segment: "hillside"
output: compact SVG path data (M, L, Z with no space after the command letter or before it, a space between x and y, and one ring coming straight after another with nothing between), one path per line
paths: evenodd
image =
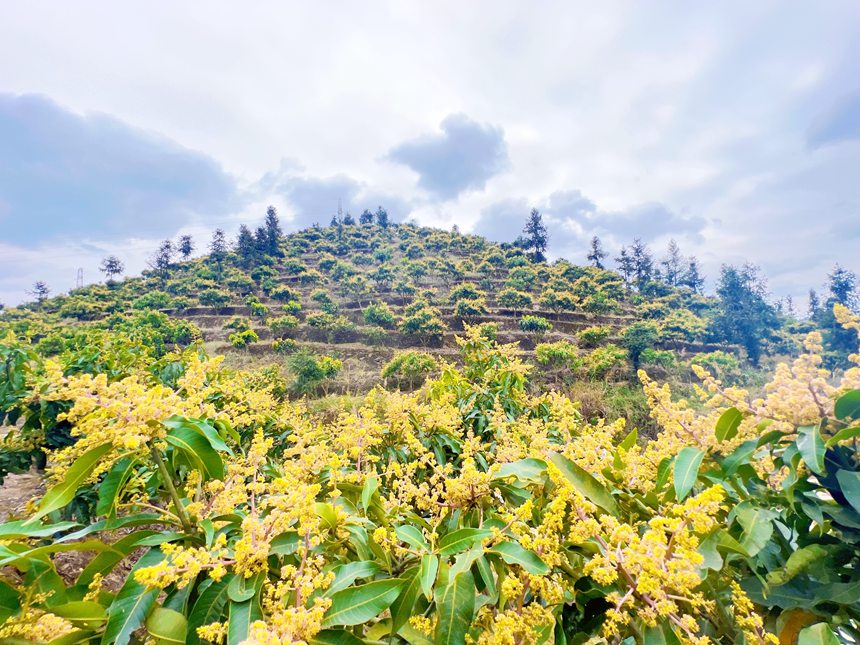
M370 224L313 228L284 236L275 234L275 242L256 240L245 230L232 250L216 245L214 253L183 262L159 256L144 277L74 290L70 295L49 299L32 308L52 323L114 321L118 312L161 310L174 319L191 322L209 352L227 355L229 364L244 367L284 361L286 356L302 350L343 360L343 365L325 391L361 393L380 382L382 369L399 351L422 351L438 359L454 360L458 352L455 338L467 324L480 325L502 343L516 343L527 358L541 364L548 381L622 381L630 377L625 336L636 321L644 324L641 361L662 373L683 365L698 354L715 365L730 358L714 351L740 356L741 350L711 337L708 320L715 301L688 289L652 282L647 292L637 291L616 272L590 266L578 266L565 261L535 263L521 247L495 244L480 237L404 224ZM22 323L30 314L12 309L4 318Z

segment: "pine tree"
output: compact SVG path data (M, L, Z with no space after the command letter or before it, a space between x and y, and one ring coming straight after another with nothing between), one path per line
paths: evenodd
M665 282L671 286L679 286L683 278L684 269L683 264L684 260L679 248L675 240L671 239L668 245L666 257L661 262L663 269L662 277Z
M631 250L631 257L633 265L633 270L634 282L638 290L642 291L646 284L653 279L654 271L654 267L653 258L646 244L639 238L635 238Z
M167 273L170 267L174 252L173 243L169 240L163 240L148 263L150 267L164 277Z
M820 302L819 298L815 289L810 289L808 296L808 317L812 319L816 318L819 314L820 308Z
M687 287L696 293L701 293L705 282L704 276L702 276L698 261L696 258L691 256L689 259L687 268L682 277L679 285Z
M267 209L266 216L264 223L266 246L265 250L268 255L275 256L281 255L279 241L283 234L279 221L276 208L270 205Z
M241 265L247 267L251 265L256 258L256 254L257 250L256 243L254 236L246 225L242 224L240 226L236 244L236 252L239 257L239 261Z
M828 275L829 282L828 287L831 294L827 301L841 304L851 309L854 309L856 298L856 275L851 271L845 269L837 263L832 273Z
M387 228L389 225L389 216L386 210L380 205L377 210L375 215L376 219L376 223L383 228Z
M364 226L373 224L374 218L373 214L370 210L366 209L359 215L359 223Z
M749 264L739 267L723 265L717 290L718 301L713 320L713 331L718 340L739 344L744 347L751 362L757 366L761 356L763 343L772 336L772 331L779 325L774 310L765 299L767 292L764 280L759 276L758 269Z
M355 220L349 212L347 211L343 219L343 224L346 225L350 226L355 225Z
M182 257L182 259L187 261L190 257L194 249L194 245L193 243L192 236L187 234L180 237L180 241L178 246L178 250Z
M545 254L548 243L548 234L547 229L543 222L542 216L536 208L532 210L523 229L523 248L530 252L531 259L535 262L542 262L546 260Z
M223 270L223 263L226 258L228 250L225 233L222 228L217 228L213 233L209 246L210 255L209 259L215 266L216 273L219 281Z
M332 227L338 227L340 223L338 219L337 214L333 215L329 225Z
M622 247L619 254L615 259L618 271L624 280L626 286L629 290L631 283L631 279L634 273L634 266L633 261L626 247Z
M590 250L587 256L587 260L594 266L599 269L604 269L603 260L608 254L603 250L601 242L598 236L594 235L592 238L590 244Z
M107 282L111 284L113 277L123 273L125 269L124 265L120 259L113 255L111 255L103 259L98 269L105 274Z
M50 293L50 289L45 281L38 281L34 283L32 290L28 293L33 296L34 296L39 304L43 303L48 297Z

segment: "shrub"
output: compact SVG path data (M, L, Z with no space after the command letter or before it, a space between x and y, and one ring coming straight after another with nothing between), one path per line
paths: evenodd
M234 332L228 336L229 343L235 348L241 349L245 348L251 344L259 341L259 336L254 330L250 329L245 329L247 330Z
M235 316L222 326L225 329L229 329L240 332L247 330L251 328L250 321L244 318L237 316Z
M298 275L307 272L308 269L304 262L295 258L284 260L283 267L283 272L287 275Z
M341 331L354 329L354 324L349 320L343 316L330 314L325 312L320 312L311 314L306 317L306 321L309 326L330 331Z
M597 346L607 339L612 334L612 328L608 326L592 326L578 332L577 336L583 347L592 348Z
M135 309L166 309L170 308L172 300L171 295L163 291L155 290L145 294L133 301L132 306Z
M628 356L628 352L621 348L613 344L609 344L595 349L585 357L584 364L588 378L595 380L606 378L624 366Z
M399 386L407 386L411 389L421 384L438 366L434 357L426 352L412 351L404 351L395 355L384 367L381 374L384 379L390 380Z
M314 270L309 270L299 275L299 279L300 283L305 285L320 284L324 282L325 278L323 274L318 271Z
M425 301L419 301L406 308L405 315L399 326L401 332L418 337L423 344L439 339L447 328L440 316L438 310L430 306Z
M698 354L691 359L690 364L708 369L713 376L728 384L736 384L741 381L743 375L742 372L740 362L734 354L720 350Z
M621 339L623 346L627 348L630 359L635 370L639 368L641 354L647 349L652 348L658 337L657 328L655 324L647 321L640 321L632 324L623 331Z
M302 308L300 302L294 300L283 304L280 309L285 313L289 315L297 316L301 312Z
M541 365L552 367L562 367L572 369L577 369L583 364L583 360L579 357L576 346L565 340L561 340L551 343L541 343L536 346L535 351L536 361Z
M298 293L286 286L279 286L269 292L269 296L273 299L280 302L284 302L296 300L300 297Z
M502 307L511 309L517 312L532 306L533 300L529 294L513 289L508 288L499 292L496 299L498 304Z
M272 345L273 351L280 354L288 354L296 351L298 347L298 344L296 340L291 338L282 338L274 341Z
M267 317L269 310L267 306L260 302L249 302L248 305L250 309L251 315L262 318Z
M243 272L234 270L231 271L225 276L224 281L225 286L241 295L245 295L252 292L256 286L254 280Z
M553 325L545 318L538 316L527 315L520 319L519 324L520 329L524 332L532 335L537 343L547 333L553 329Z
M565 291L560 291L553 289L546 289L540 294L539 302L542 306L548 308L557 314L563 311L574 311L576 308L576 300L572 293Z
M485 322L474 326L478 334L481 338L492 341L496 341L498 337L499 326L498 323L492 322Z
M649 365L656 365L667 369L673 367L677 364L677 358L674 352L670 350L659 350L652 348L647 348L640 354L640 362Z
M660 334L661 338L668 340L680 340L689 342L693 342L701 340L705 337L707 330L707 325L704 320L687 310L683 309L679 310L675 310L663 319L659 326Z
M320 389L325 390L325 382L334 378L342 368L342 361L325 355L317 356L306 350L299 350L292 354L287 361L288 368L294 376L294 380L290 387L291 393L304 396L315 393Z
M228 304L232 299L231 293L217 289L208 289L199 293L198 298L201 305L212 307L216 309L219 309Z
M393 329L396 324L396 318L390 307L385 303L375 303L367 306L362 312L363 318L366 324L379 326L385 329Z
M451 289L449 296L449 302L454 303L459 300L468 299L476 299L485 297L486 293L481 290L475 285L471 283L462 283Z
M585 298L582 302L582 308L585 312L597 314L601 314L610 313L618 309L618 303L614 300L610 298L604 293L599 292Z
M476 317L485 315L489 312L484 298L477 298L471 299L465 298L457 301L454 310L454 315L465 320L470 320Z
M291 315L279 316L281 317L272 318L267 321L267 325L275 335L283 337L287 332L298 327L299 321L297 317Z

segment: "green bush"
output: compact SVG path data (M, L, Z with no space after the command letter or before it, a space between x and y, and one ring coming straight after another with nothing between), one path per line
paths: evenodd
M276 336L282 336L287 332L294 329L298 326L299 322L297 317L291 315L279 316L281 317L272 318L267 321L267 325Z
M587 354L584 361L584 365L588 378L592 380L602 379L610 376L619 371L625 364L628 357L628 352L612 343L598 348Z
M484 298L487 294L484 292L475 285L471 283L462 283L452 289L449 294L449 302L453 304L459 300Z
M592 326L578 332L577 336L583 347L592 348L598 346L610 336L612 332L612 328L608 326Z
M342 367L342 361L326 355L318 356L306 350L299 350L291 355L287 362L288 368L295 378L289 389L296 395L310 395L321 389L325 392L326 381L333 379L339 372Z
M484 298L463 298L456 302L454 310L454 315L463 320L470 320L477 317L485 315L489 312Z
M517 312L532 306L533 300L529 294L515 289L507 288L499 292L496 299L499 306L504 308L511 309Z
M387 329L393 329L396 325L396 318L390 307L385 303L375 303L367 306L362 313L365 323L369 325L375 325Z
M286 286L279 286L269 292L269 296L273 299L280 302L284 302L298 300L300 296L297 292Z
M535 351L535 356L536 360L540 365L557 368L564 367L572 370L577 369L582 366L583 360L579 357L576 346L565 340L562 340L551 343L541 343L536 346Z
M245 348L251 344L259 341L259 336L254 330L250 329L245 329L247 330L234 332L228 336L229 343L235 348L240 349Z
M659 350L652 348L647 348L640 354L640 361L642 364L659 366L667 369L677 365L677 358L674 352L670 350Z
M423 383L426 378L438 368L437 362L433 356L425 352L413 351L405 351L397 353L384 367L381 374L384 379L390 380L399 386L407 386L412 389Z
M630 325L622 332L621 341L623 346L627 348L634 369L638 369L642 353L647 349L652 348L658 337L657 327L654 323L646 321L639 321Z
M250 321L244 318L237 316L235 316L222 326L225 329L229 329L240 332L247 330L251 328Z
M524 332L532 335L537 342L547 333L553 329L553 325L545 318L538 316L527 315L520 319L519 324L520 329Z
M172 296L165 292L156 290L145 294L133 301L132 306L135 309L166 309L171 308Z
M198 298L201 305L219 309L231 302L232 296L229 292L217 289L208 289L199 293Z
M280 354L287 354L295 352L298 348L298 344L296 340L291 338L276 339L272 345L273 351Z

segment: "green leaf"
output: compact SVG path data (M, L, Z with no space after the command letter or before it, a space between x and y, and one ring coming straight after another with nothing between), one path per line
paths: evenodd
M743 415L736 407L731 407L724 411L719 418L716 424L715 433L717 440L721 442L733 439L737 435L740 424L743 420Z
M855 427L844 428L827 440L826 445L829 448L843 441L860 436L860 426L853 426Z
M597 479L573 462L558 453L551 453L549 458L573 487L595 505L616 516L619 510L615 501L611 494Z
M224 466L221 457L204 436L192 428L184 425L170 430L165 437L166 442L183 453L192 463L196 465L207 479L224 479Z
M327 629L319 632L310 640L311 645L364 645L364 641L347 631L342 629Z
M357 579L361 579L371 577L380 571L380 565L373 561L357 561L337 566L332 570L335 575L334 580L326 591L324 595L329 596L343 589L347 588Z
M839 645L839 640L827 623L817 623L801 630L798 636L797 645Z
M294 532L289 532L287 533L283 533L275 537L270 544L270 554L277 555L290 555L297 551L300 539L298 533Z
M618 447L625 451L629 451L636 443L638 439L638 431L635 427L633 430L628 433L624 439L619 443Z
M107 614L105 608L97 602L91 601L74 601L49 608L52 613L66 619L78 626L90 627L94 628L107 620Z
M138 546L141 539L146 539L155 533L154 531L142 530L125 536L110 545L108 550L98 553L90 561L81 573L76 581L77 585L88 586L92 581L96 573L106 576L117 564L131 553Z
M751 558L757 555L768 543L773 534L773 519L776 513L770 510L749 506L742 505L737 508L737 518L744 530L740 542Z
M389 607L398 596L403 583L402 579L386 579L348 588L332 595L332 603L325 615L323 622L323 627L346 625L357 625L368 621Z
M50 536L58 532L65 531L81 525L74 522L60 522L53 524L45 525L35 524L28 521L21 520L4 523L0 527L0 539L6 540L27 537L45 537Z
M812 544L795 551L790 555L783 568L769 572L766 577L768 585L773 586L779 586L786 583L807 569L811 564L827 555L827 550L817 544Z
M197 645L203 642L197 634L197 628L210 623L221 621L228 598L228 586L233 574L218 581L213 581L200 595L194 605L188 617L188 630L187 641L188 645Z
M403 582L403 585L398 596L391 606L392 625L391 629L392 633L396 633L407 621L412 614L413 609L421 591L421 581L419 575L419 567L414 567L405 572L400 578Z
M67 471L63 481L49 489L44 495L34 516L29 519L28 524L50 513L63 507L72 501L79 488L89 476L95 467L104 456L114 448L112 444L106 443L89 450L77 459Z
M108 608L108 621L101 641L103 645L126 645L134 632L138 629L154 604L161 589L148 589L143 585L135 581L134 574L137 570L154 565L163 560L164 556L158 549L152 549L143 555L134 566L116 597Z
M839 397L835 403L834 412L837 419L860 418L860 390L852 390Z
M748 463L750 459L756 452L758 448L758 441L755 439L751 439L738 446L733 453L721 460L721 465L725 472L729 475L733 474L740 466Z
M229 605L229 619L227 641L227 645L237 645L249 639L250 627L252 623L263 618L258 598L255 597L242 602L235 602L231 601Z
M804 426L797 429L798 437L796 443L800 453L808 467L816 474L824 474L824 466L825 446L819 430L818 426Z
M244 575L235 575L229 583L227 592L230 600L234 602L239 603L249 600L257 594L262 586L266 576L266 572L260 572L253 576L247 579Z
M447 556L456 554L469 549L477 543L493 535L493 531L489 529L469 528L464 528L452 532L441 538L438 545L438 554L441 556Z
M841 469L836 473L836 477L842 492L847 500L856 511L860 512L860 472Z
M544 562L540 558L537 554L522 547L519 543L511 541L503 541L487 551L500 555L506 563L520 566L530 573L536 575L546 575L550 570L549 566Z
M513 476L525 482L537 482L541 481L545 473L547 465L544 461L534 458L526 458L517 461L504 464L493 474L493 479L506 479Z
M674 487L676 495L676 500L679 502L683 501L694 485L698 477L698 472L704 456L704 454L700 449L688 446L682 449L678 454L675 460L674 469Z
M161 423L170 429L187 428L195 431L202 435L210 444L213 449L231 454L232 451L223 440L217 430L208 423L204 421L195 419L187 419L183 417L175 416Z
M430 554L422 556L419 575L421 583L422 592L428 600L432 600L432 592L439 566L439 559L436 555Z
M370 508L371 501L379 486L379 481L375 476L371 476L366 481L361 494L361 501L362 507L366 510Z
M459 645L465 642L465 637L471 624L475 608L475 597L476 591L473 577L470 571L464 571L457 575L444 590L437 603L437 623L434 636L434 645Z
M117 461L99 485L98 497L98 501L95 514L103 516L113 515L121 487L126 482L133 471L137 463L135 459L127 457Z
M146 629L159 645L184 645L186 639L187 625L187 620L184 615L177 611L163 607L156 607L149 616L146 621Z
M337 529L337 514L333 506L326 503L318 502L314 504L315 513L322 521L324 526L329 529Z
M400 540L421 551L428 552L430 549L425 539L421 530L417 527L413 525L403 525L395 527L395 533Z

